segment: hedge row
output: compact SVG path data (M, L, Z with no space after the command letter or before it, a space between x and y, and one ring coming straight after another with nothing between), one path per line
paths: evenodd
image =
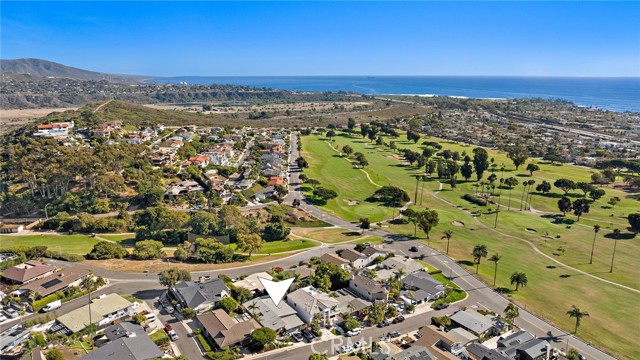
M465 200L474 204L481 206L485 206L487 205L487 201L485 199L469 194L465 194L461 197Z

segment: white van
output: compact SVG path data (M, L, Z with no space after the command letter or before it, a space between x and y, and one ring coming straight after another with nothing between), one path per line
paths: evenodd
M156 319L156 315L154 313L150 313L145 315L143 315L147 318L148 322L154 322Z
M54 310L60 308L62 304L61 300L56 300L45 305L42 309L43 312L49 312Z

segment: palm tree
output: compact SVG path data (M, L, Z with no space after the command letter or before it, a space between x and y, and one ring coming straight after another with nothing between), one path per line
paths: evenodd
M496 253L489 258L489 261L491 261L495 263L494 273L494 277L493 286L497 285L496 284L496 280L498 264L502 256Z
M594 232L594 238L593 238L591 254L590 259L590 264L592 264L594 250L596 239L597 234L601 228L600 225L595 224L593 228Z
M614 262L616 249L620 233L620 230L616 228L616 229L613 230L613 233L615 238L614 245L614 249L612 257L611 265L610 269L610 273L612 273L613 269Z
M476 269L476 274L478 273L480 261L484 256L486 258L488 253L486 245L475 245L473 251L472 250L472 255L475 261L477 266Z
M572 317L576 319L576 323L575 327L574 334L577 334L577 331L580 324L581 319L584 317L588 317L589 313L585 311L581 311L580 308L579 308L574 305L572 305L572 309L571 310L566 313L568 314L570 318Z
M526 274L522 272L513 272L510 278L510 281L511 285L516 284L515 292L516 291L518 291L520 285L524 286L523 287L527 285L528 281Z
M517 306L512 303L509 303L505 309L504 312L506 318L511 322L516 318L519 316L519 310Z
M452 236L453 232L451 230L447 230L442 234L444 234L441 239L447 238L447 247L446 252L448 255L449 251L449 246L450 240Z
M258 321L258 318L261 316L255 311L258 309L257 302L254 300L252 303L247 306L248 310L250 310L251 314L251 316L254 320Z
M406 276L406 271L404 269L400 268L396 270L394 274L396 279L401 279L405 274Z
M530 184L528 191L527 199L528 206L528 210L531 210L531 207L532 195L531 193L533 189L533 185L536 183L535 180L531 179L533 180L529 180L529 186Z

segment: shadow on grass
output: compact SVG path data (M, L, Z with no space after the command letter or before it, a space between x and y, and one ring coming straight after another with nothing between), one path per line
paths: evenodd
M360 236L362 235L361 232L356 231L353 231L349 232L343 232L342 235L348 236L352 237L350 236Z
M617 239L616 238L614 233L612 232L605 235L603 236L606 238L613 240L626 240L630 240L636 237L636 234L634 233L629 232L623 233L621 232L618 237Z
M461 265L471 266L475 266L476 265L473 261L465 260L460 260L456 262Z
M509 288L502 287L499 287L495 288L495 291L501 294L505 294L510 295L514 293L514 290Z
M558 267L554 265L549 265L547 266L546 267L546 268L551 269L555 269Z
M567 274L562 274L558 277L563 278L568 278L572 276L573 275Z

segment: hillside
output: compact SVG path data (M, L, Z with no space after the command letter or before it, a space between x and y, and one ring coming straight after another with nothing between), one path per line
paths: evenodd
M0 60L0 71L3 73L8 73L27 74L35 76L78 79L81 80L105 80L110 82L123 83L135 83L143 78L139 76L120 75L103 73L80 69L49 61L40 59L16 59L14 60Z

